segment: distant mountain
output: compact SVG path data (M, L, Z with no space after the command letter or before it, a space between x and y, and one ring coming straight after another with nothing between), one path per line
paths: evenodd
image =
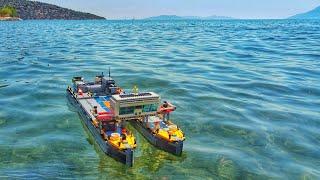
M173 15L159 15L161 16L157 16L146 18L144 19L146 20L182 20L183 18L179 16Z
M18 16L22 19L54 19L75 20L96 19L106 19L103 17L101 17L93 14L76 11L70 9L64 8L46 3L39 2L35 1L23 0L0 0L0 7L3 7L7 5L13 7L17 10Z
M221 19L219 20L228 19L233 19L235 18L224 16L218 16L214 15L212 16L203 17L197 16L183 16L184 19L193 19L208 20L213 20L217 19L217 20Z
M320 19L320 6L308 12L300 14L294 15L296 16L289 17L289 19Z
M214 16L216 15L212 16L205 17L195 16L185 16L169 15L159 15L161 16L156 16L143 19L146 20L217 20L222 19L220 20L225 19L235 19L231 17L221 16Z

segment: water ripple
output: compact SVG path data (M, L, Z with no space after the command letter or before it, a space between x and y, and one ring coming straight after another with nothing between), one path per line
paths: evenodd
M143 179L157 178L162 179L204 178L241 179L268 179L272 178L299 179L319 179L320 155L319 145L320 141L320 30L319 21L256 20L240 21L230 21L50 21L0 22L0 29L0 84L0 177L27 178L84 178L92 179L121 176L130 178ZM164 98L171 101L178 106L177 112L171 116L186 133L185 151L181 159L156 149L149 144L135 131L139 146L135 153L135 166L129 169L102 154L92 138L84 128L76 112L69 106L65 96L65 90L72 76L81 75L90 78L107 69L112 66L112 75L119 85L130 91L135 84L142 90L156 91Z

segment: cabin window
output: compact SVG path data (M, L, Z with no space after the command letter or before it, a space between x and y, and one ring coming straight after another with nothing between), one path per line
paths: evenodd
M148 105L144 105L143 108L143 112L148 112L157 111L157 109L158 105L156 104L146 104Z
M151 105L144 105L143 108L143 112L149 112L150 110Z
M157 111L158 105L159 104L152 104L150 108L150 111Z
M134 107L121 107L119 113L119 115L132 114L134 113Z

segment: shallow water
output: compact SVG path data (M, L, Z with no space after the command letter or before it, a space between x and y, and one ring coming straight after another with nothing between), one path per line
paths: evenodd
M0 22L0 178L11 176L17 178L93 178L132 177L136 178L203 179L219 178L224 179L267 179L271 178L320 179L320 21L258 20L256 21L161 21L157 22L131 21L38 21ZM129 169L102 153L82 124L77 114L67 102L65 90L73 76L81 75L89 80L102 71L106 72L111 67L113 77L121 87L130 90L135 84L142 90L158 92L162 97L171 101L178 107L172 118L185 132L187 137L182 157L176 157L152 147L142 136L135 132L138 139L138 147L135 153L135 166Z

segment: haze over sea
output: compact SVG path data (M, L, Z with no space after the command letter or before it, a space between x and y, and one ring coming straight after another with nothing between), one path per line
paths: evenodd
M0 22L0 177L25 178L114 178L217 179L270 179L320 179L320 21L272 20L189 21L36 21ZM78 115L67 102L65 89L71 82L72 76L81 75L91 81L96 74L106 71L111 66L111 74L120 86L130 91L134 85L138 85L140 91L154 91L177 106L177 110L171 117L184 131L187 137L182 157L176 157L155 148L134 130L138 145L135 154L135 163L133 168L128 168L103 154L81 122Z

